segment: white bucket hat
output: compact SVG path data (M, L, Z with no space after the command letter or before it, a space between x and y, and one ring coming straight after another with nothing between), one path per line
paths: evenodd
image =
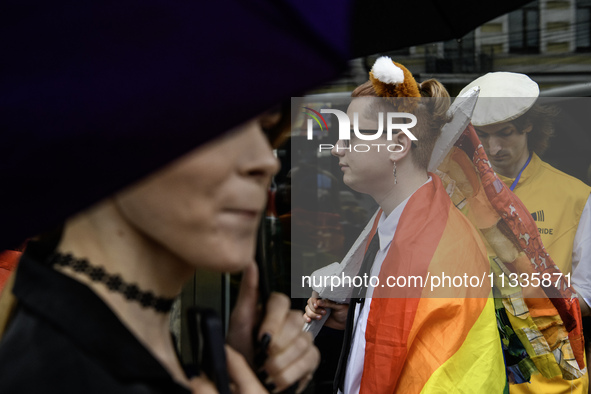
M510 121L519 117L529 110L535 103L539 95L539 88L537 83L532 80L525 74L505 72L493 72L478 78L463 88L458 97L473 87L480 86L480 93L479 98L473 113L472 122L473 126L485 126Z

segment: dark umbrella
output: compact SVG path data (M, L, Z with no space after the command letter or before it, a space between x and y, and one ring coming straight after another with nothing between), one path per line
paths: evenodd
M279 101L336 76L347 60L348 3L328 0L325 5L338 11L336 17L319 25L314 12L300 13L287 2L223 0L206 2L142 0L120 1L4 1L0 15L1 56L0 67L0 129L2 152L0 156L0 248L17 245L25 238L56 224L65 217L104 197L224 131L265 110Z
M93 203L283 99L300 94L305 90L338 75L350 57L454 36L521 3L505 1L507 5L455 1L443 7L430 3L369 1L360 2L355 6L353 52L350 51L351 0L333 0L318 2L295 0L272 1L268 0L164 1L153 0L103 1L44 1L6 0L0 10L0 132L2 151L0 158L0 249L17 245L25 238L54 226L66 217ZM469 14L471 23L453 31L424 22L426 14L445 21L455 12L461 17L454 25L460 26L463 17ZM487 16L474 10L485 6ZM382 21L391 23L392 30L386 28ZM394 13L387 18L383 10ZM377 38L371 32L385 34ZM442 18L433 15L440 10Z
M353 7L352 40L352 51L354 57L359 57L415 45L460 38L475 28L496 17L518 8L532 0L505 1L507 0L491 1L442 0L418 0L412 1L372 0L355 2Z

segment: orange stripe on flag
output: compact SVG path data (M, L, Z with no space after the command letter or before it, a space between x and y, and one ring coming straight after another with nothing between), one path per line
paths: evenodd
M465 288L454 288L432 293L422 288L406 289L404 299L398 289L377 287L371 303L366 332L366 347L365 362L361 385L361 393L419 392L431 375L459 349L485 306L491 287L475 288L469 286ZM380 272L380 284L389 276L426 276L427 272L433 275L478 275L479 278L489 270L484 247L473 227L463 215L452 205L438 177L433 177L433 182L422 187L411 197L400 219L394 240ZM425 298L446 295L453 294L453 298Z

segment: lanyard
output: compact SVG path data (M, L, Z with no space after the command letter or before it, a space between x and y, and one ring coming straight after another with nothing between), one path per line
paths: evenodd
M510 189L512 192L517 185L524 170L530 162L532 155L531 152L526 162L519 172L517 176L510 187Z

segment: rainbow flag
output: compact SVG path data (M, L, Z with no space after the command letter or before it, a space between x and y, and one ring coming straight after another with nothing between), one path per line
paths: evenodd
M581 317L578 300L575 292L555 265L543 246L535 222L524 205L495 174L473 127L469 125L437 171L454 203L478 229L489 246L492 267L494 274L496 295L500 297L508 320L503 323L516 334L534 365L532 373L540 373L547 378L560 377L569 380L581 377L585 367ZM536 277L541 278L548 277L553 279L537 283L531 279ZM518 372L520 368L508 366L507 372L511 381L511 370ZM518 275L529 280L512 281Z
M439 275L481 277L489 274L490 268L485 248L476 229L452 203L438 177L433 175L433 180L419 189L409 200L402 214L392 243L379 274L381 283L386 283L387 277L404 277L419 276L425 279L424 286L407 286L403 288L377 287L373 294L366 330L366 349L360 393L410 393L433 392L502 393L506 382L501 344L497 329L494 305L490 284L479 286L454 286L431 289L427 278ZM376 232L377 218L372 233Z

